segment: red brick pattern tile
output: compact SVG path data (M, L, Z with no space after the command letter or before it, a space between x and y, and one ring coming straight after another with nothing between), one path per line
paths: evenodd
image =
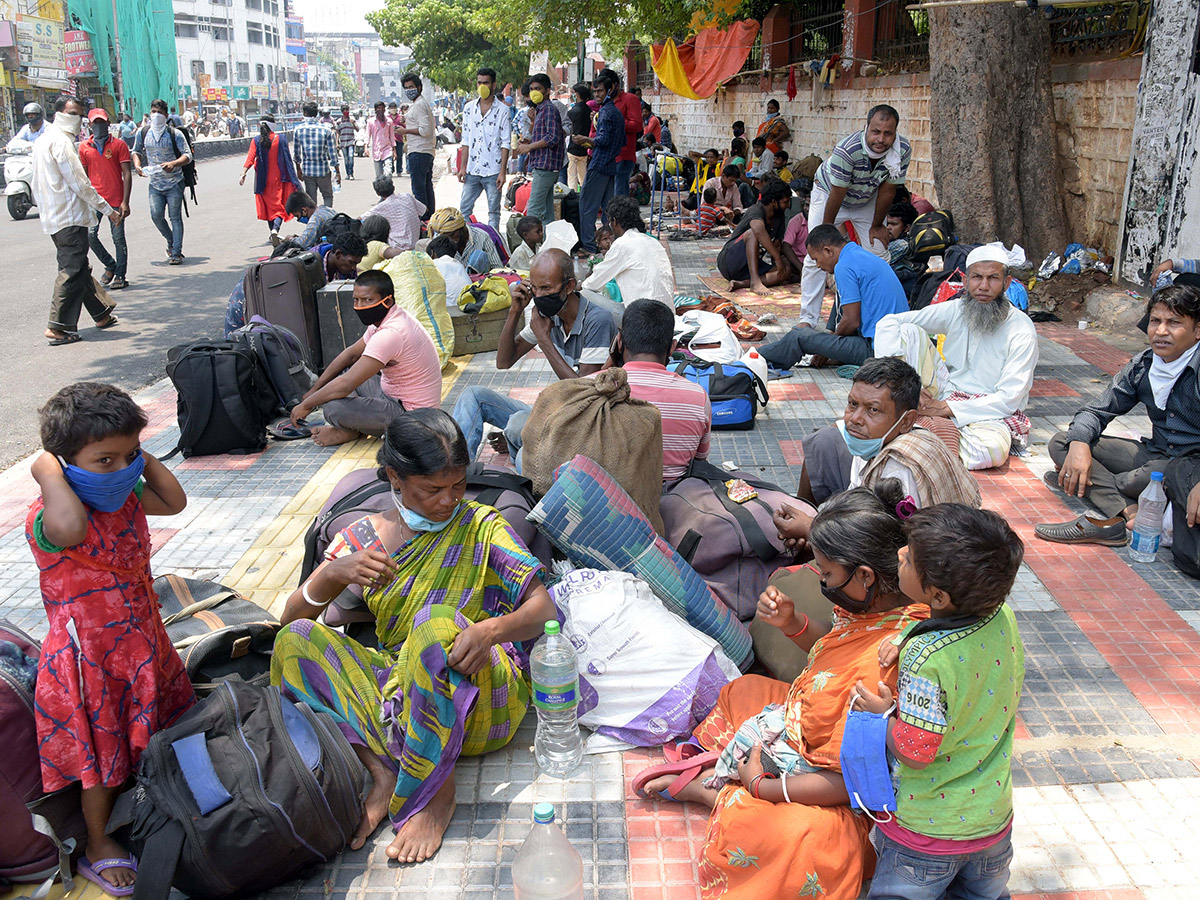
M1079 397L1080 393L1061 381L1056 379L1049 379L1035 378L1030 391L1030 397Z
M1131 355L1087 332L1058 323L1043 323L1036 326L1040 334L1066 347L1085 361L1110 374L1116 374L1130 359Z
M1094 890L1028 894L1012 894L1012 900L1145 900L1145 896L1141 890L1134 888L1123 888L1121 889Z
M176 469L191 470L245 471L250 468L262 458L263 454L269 451L271 445L268 445L267 449L259 453L240 455L223 454L203 457L194 457L182 461L176 465Z
M781 400L818 401L826 399L818 385L812 382L783 382L777 381L771 383L768 387L769 396L771 400Z
M804 460L804 453L802 441L798 440L784 440L778 442L784 458L788 465L798 467L802 465Z
M539 395L544 389L543 387L516 387L509 390L509 396L514 399L528 404L533 405Z
M626 822L629 844L631 898L637 900L698 900L700 893L696 864L700 857L709 811L692 804L640 800L630 789L634 777L646 767L664 762L660 750L635 750L626 752L623 757L626 792Z
M161 550L180 529L176 528L150 528L150 538L152 551L152 555Z

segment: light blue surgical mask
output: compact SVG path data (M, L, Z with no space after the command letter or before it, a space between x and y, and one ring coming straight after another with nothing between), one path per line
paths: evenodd
M298 216L297 221L302 224L308 224L310 217L308 216Z
M122 507L142 476L146 464L141 450L129 466L112 473L96 473L70 464L60 457L60 462L67 483L82 502L100 512L115 512Z
M854 709L852 699L845 726L839 757L840 766L852 809L860 809L877 822L890 820L897 807L891 776L887 747L887 726L891 710L882 715ZM872 813L887 813L886 817L878 818Z
M457 515L462 506L461 501L450 517L443 521L435 521L404 506L400 496L393 488L391 492L392 499L405 525L414 532L440 532L447 528Z
M877 455L884 445L888 437L900 423L902 419L898 419L893 425L882 437L871 439L860 438L849 433L846 428L844 420L839 420L836 425L851 455L859 458L870 459Z

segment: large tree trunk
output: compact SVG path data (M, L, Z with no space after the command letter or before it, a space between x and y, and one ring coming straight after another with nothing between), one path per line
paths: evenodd
M971 243L999 240L1023 245L1029 256L1037 259L1069 242L1061 166L1059 162L1052 93L1049 31L1044 17L1037 11L998 5L930 8L931 118L933 176L940 205L952 211L960 239Z

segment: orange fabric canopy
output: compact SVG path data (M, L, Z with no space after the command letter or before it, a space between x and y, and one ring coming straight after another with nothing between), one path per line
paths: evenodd
M745 20L732 23L726 30L710 27L702 29L691 40L677 46L669 37L665 43L652 45L652 66L662 84L674 93L693 99L705 99L712 96L720 85L741 70L752 48L760 26L756 20Z

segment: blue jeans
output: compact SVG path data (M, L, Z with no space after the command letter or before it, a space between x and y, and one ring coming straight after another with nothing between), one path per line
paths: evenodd
M182 206L184 195L184 187L181 180L179 183L164 189L156 188L152 183L149 187L149 207L151 219L168 243L168 255L172 257L181 256L184 231L182 213ZM165 214L169 211L170 223L168 226Z
M114 246L115 258L107 251L100 239L99 231L105 220L104 216L97 214L97 220L89 230L89 243L92 251L103 266L105 270L113 272L115 278L125 278L127 273L127 246L123 221L119 224L110 226Z
M555 170L533 169L531 191L529 198L526 215L538 217L545 225L554 221L554 188L558 180L559 172Z
M482 440L484 423L503 428L510 450L510 454L515 460L522 445L521 433L532 407L522 402L503 395L491 389L480 387L469 387L463 391L455 405L452 415L465 435L470 459L475 460Z
M620 160L616 162L616 169L614 191L614 196L624 196L629 194L629 187L630 179L636 167L636 160Z
M794 327L777 341L758 348L758 353L772 365L779 368L789 368L797 364L804 355L813 354L826 357L837 363L860 365L873 356L873 341L858 334L842 336L810 327Z
M614 176L599 174L589 168L585 178L579 202L580 216L580 239L583 247L589 252L596 252L595 234L597 214L602 212L607 203L614 195ZM606 213L603 220L607 223Z
M920 853L906 848L875 829L872 833L872 842L878 855L878 861L867 900L938 900L943 897L959 900L1009 900L1008 881L1012 855L1011 834L985 850L965 855L937 855Z
M488 221L491 227L499 232L501 207L501 194L496 182L499 173L488 175L477 175L467 174L463 183L460 205L460 210L464 216L469 218L472 214L478 198L481 193L486 193L488 204Z
M422 221L427 221L436 208L433 179L433 171L434 157L432 153L418 152L409 152L408 159L412 195L425 206L425 212L421 217Z
M376 178L386 175L390 176L393 175L393 159L390 157L381 160L373 158L374 174Z
M350 146L341 148L345 168L348 177L352 178L354 175L354 170L355 150L354 146Z

